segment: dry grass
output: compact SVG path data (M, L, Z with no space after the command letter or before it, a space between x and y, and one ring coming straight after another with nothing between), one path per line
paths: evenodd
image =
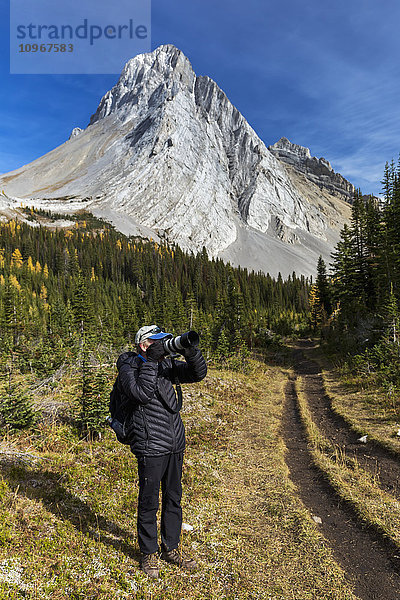
M137 493L136 461L127 448L117 443L111 431L107 431L103 439L89 444L78 439L68 424L45 422L34 432L11 435L0 446L0 505L0 599L37 598L60 600L97 599L214 600L356 600L330 550L298 498L284 461L285 449L280 433L286 375L277 367L270 368L255 362L250 376L214 371L200 384L185 387L183 417L186 424L188 441L184 470L184 521L194 526L193 532L182 534L183 549L196 555L201 565L195 574L184 573L164 564L159 581L150 581L138 570L135 528ZM57 388L54 401L66 401L73 382L69 380Z
M359 517L368 524L388 537L400 548L400 505L397 499L384 491L379 486L375 477L363 469L356 460L347 456L343 451L332 444L325 438L313 421L302 385L297 384L297 390L299 407L302 420L305 427L313 460L317 466L324 474L336 491L338 495L351 505Z
M362 435L368 434L370 438L376 441L396 454L400 454L400 437L396 436L400 428L400 419L398 399L390 397L381 390L370 386L364 386L362 379L354 377L346 379L340 376L321 349L317 348L305 350L305 354L319 363L327 393L330 399L333 410L343 417L353 429Z

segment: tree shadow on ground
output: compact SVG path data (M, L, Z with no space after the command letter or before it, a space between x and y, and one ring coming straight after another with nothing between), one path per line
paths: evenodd
M78 532L85 534L95 541L100 542L122 552L131 559L139 560L139 551L130 543L125 540L132 538L132 532L124 529L105 517L95 512L88 503L67 490L62 484L63 475L28 465L21 461L16 462L15 460L3 460L0 464L0 473L17 495L21 495L33 500L40 500L48 511L52 513L59 519L65 522L70 522Z
M301 352L297 347L297 353L292 345L280 343L272 343L274 344L269 344L261 351L252 353L255 358L270 367L280 367L285 369L289 369L294 367L301 353Z

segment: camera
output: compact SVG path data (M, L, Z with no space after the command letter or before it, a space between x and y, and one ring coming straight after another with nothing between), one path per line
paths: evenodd
M170 337L163 339L163 346L166 353L171 354L180 354L182 350L198 346L200 339L198 333L194 331L188 331L179 336L175 337Z

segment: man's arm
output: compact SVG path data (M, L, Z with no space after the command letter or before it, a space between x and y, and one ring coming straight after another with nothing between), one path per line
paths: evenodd
M184 357L186 362L180 361L175 361L176 369L176 375L181 383L192 383L201 381L207 375L207 365L203 356L200 350L195 348L184 349Z
M141 365L138 377L136 379L134 370L128 361L122 364L119 370L119 377L121 386L124 393L128 398L143 405L148 404L154 397L156 386L156 382L158 370L158 362L148 361Z

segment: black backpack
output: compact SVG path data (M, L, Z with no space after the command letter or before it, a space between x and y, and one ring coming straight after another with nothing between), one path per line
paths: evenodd
M107 420L109 424L114 431L119 442L123 444L130 445L134 443L134 433L133 412L135 407L132 401L126 397L121 388L119 380L119 376L117 376L110 394L109 410L111 415ZM159 395L159 397L168 411L174 414L180 411L182 407L182 392L180 383L176 371L175 361L171 357L173 378L176 387L178 400L176 409L172 409Z
M123 393L120 387L119 376L117 376L110 394L109 410L111 416L107 419L109 424L114 431L119 442L129 445L133 443L133 429L132 424L133 410L132 403Z

